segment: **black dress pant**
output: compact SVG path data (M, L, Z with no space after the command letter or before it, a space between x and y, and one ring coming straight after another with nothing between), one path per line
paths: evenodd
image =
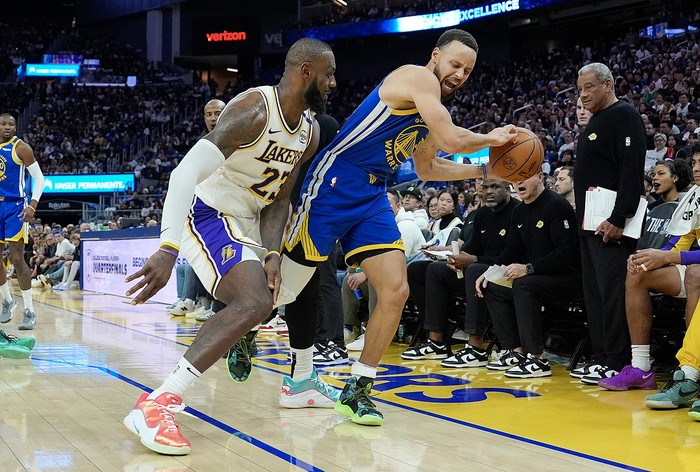
M628 257L634 252L637 240L623 238L616 242L603 243L602 238L597 236L582 236L580 240L584 296L590 336L593 349L593 361L602 364L619 371L631 362L630 340L625 311L625 283Z
M434 262L427 267L425 278L426 286L424 290L427 295L424 302L425 312L425 320L424 327L430 331L444 332L446 327L446 317L452 303L452 296L465 296L465 322L464 329L466 333L481 336L487 327L487 316L485 302L476 296L475 283L479 276L485 272L489 266L485 264L474 263L464 270L464 277L460 280L454 271L448 268L446 262Z
M580 275L576 273L569 274L547 275L532 274L514 280L512 289L489 282L485 290L485 297L489 313L502 348L507 349L522 347L524 352L536 355L542 354L544 347L542 320L542 305L552 303L565 303L582 298L582 285Z

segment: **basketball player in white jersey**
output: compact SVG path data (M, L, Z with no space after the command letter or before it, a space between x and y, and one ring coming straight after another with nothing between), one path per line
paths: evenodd
M289 196L298 172L299 164L313 155L317 147L319 128L310 111L323 112L327 96L335 86L335 59L329 45L315 39L303 38L291 46L286 57L284 74L278 86L254 88L240 94L227 104L213 131L195 144L172 174L163 212L160 248L141 270L127 277L127 283L144 277L127 291L128 296L136 294L132 304L143 303L164 286L169 278L179 252L183 253L206 288L227 306L202 326L192 344L164 383L149 395L144 393L124 421L129 429L140 436L142 444L154 451L170 455L181 455L190 453L191 445L180 433L172 413L184 409L181 396L196 379L227 352L231 346L271 312L280 286L280 251L285 224L289 215ZM314 406L333 407L339 393L317 377L311 388L315 393Z

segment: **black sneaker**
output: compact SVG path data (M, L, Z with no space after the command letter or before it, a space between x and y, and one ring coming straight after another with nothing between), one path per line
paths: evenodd
M355 423L363 425L375 426L379 426L383 424L383 415L376 408L370 397L373 383L373 379L362 377L358 379L352 376L347 382L335 406L335 411L349 418Z
M600 368L596 370L592 370L589 374L584 376L580 379L582 383L590 385L598 385L598 381L606 378L610 378L618 374L619 372L607 366L600 366Z
M482 367L488 365L488 355L486 351L479 350L472 346L467 346L454 355L445 359L441 362L441 366L454 368L471 367Z
M328 341L327 345L324 348L322 345L318 346L323 348L313 355L313 364L318 365L333 365L347 363L348 361L348 352L346 348L337 344L332 341Z
M487 364L487 368L493 370L507 370L525 360L525 356L521 353L515 351L509 350L505 350L499 357L494 359Z
M427 342L413 348L408 349L401 354L401 358L409 360L438 359L444 359L448 357L448 353L447 348L443 345L439 345L429 339Z
M592 372L600 370L603 366L599 364L595 363L590 363L575 369L570 372L571 377L580 379L592 373Z
M552 375L550 362L545 359L540 359L528 353L526 358L519 363L504 372L504 376L511 378L534 378L550 376Z
M232 379L237 382L243 382L247 380L252 370L252 351L254 344L254 339L258 331L250 331L230 348L226 358L229 372Z

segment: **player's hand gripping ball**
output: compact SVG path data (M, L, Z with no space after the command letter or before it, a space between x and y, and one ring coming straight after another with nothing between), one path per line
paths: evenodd
M489 162L487 166L488 175L493 177L512 182L522 181L527 179L540 172L544 157L544 148L542 143L538 136L531 131L520 127L516 127L518 134L516 143L510 142L501 146L495 147L491 147L489 151Z

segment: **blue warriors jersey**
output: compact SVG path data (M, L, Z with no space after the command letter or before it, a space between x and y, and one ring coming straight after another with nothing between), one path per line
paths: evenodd
M405 249L386 194L386 181L400 165L413 155L417 147L427 136L429 130L416 109L396 110L383 103L379 96L380 83L353 113L333 140L315 159L306 176L299 206L292 220L284 247L290 252L300 244L307 261L324 261L338 239L348 260L363 252L378 250Z
M24 164L16 153L16 147L22 141L15 135L10 141L0 144L0 197L17 199L26 197L25 191L27 180Z
M323 152L319 153L320 158L327 152L346 162L371 174L382 181L386 181L402 163L412 156L417 146L424 140L428 133L428 128L418 113L418 109L396 110L383 103L379 96L380 84L368 95L346 122L332 142Z

